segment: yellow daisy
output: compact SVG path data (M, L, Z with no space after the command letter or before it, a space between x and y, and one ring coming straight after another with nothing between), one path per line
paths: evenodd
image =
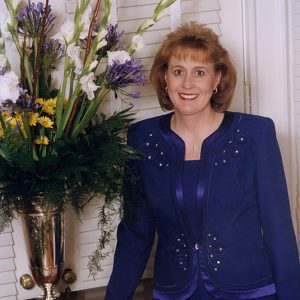
M34 102L36 104L38 104L43 105L44 103L44 99L42 98L36 98Z
M32 113L29 120L29 125L32 126L36 126L38 119L38 115L39 117L38 113Z
M43 145L47 145L49 144L49 140L48 137L44 136L39 136L41 137L38 137L35 141L36 144L41 145L41 144Z
M43 127L48 128L53 128L53 126L54 122L48 117L44 116L38 118L38 123L42 125Z
M21 126L23 125L22 115L21 114L17 114L15 118L16 118L17 123Z
M5 122L12 118L10 114L6 111L5 110L2 114L3 119Z
M4 131L0 123L0 138L3 138L4 136Z
M53 115L55 113L56 103L56 98L54 99L49 99L45 101L42 109L43 111L50 115Z
M11 118L7 120L7 124L13 129L16 127L17 123L17 122L16 118L12 117Z

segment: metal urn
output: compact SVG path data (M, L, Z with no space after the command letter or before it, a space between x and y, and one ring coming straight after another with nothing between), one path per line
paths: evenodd
M27 254L29 259L29 264L34 281L44 292L41 298L47 300L57 299L58 294L54 290L55 285L61 277L63 268L64 260L64 213L57 209L47 206L32 205L28 208L20 212L21 221L24 233Z

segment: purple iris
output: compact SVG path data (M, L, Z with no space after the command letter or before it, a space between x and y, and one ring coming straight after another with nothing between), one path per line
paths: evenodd
M127 60L125 63L121 64L118 62L114 62L111 66L107 64L105 77L106 79L106 86L114 90L125 88L129 85L140 85L146 82L145 76L142 71L142 67L141 60Z
M124 34L124 31L123 31L120 33L117 32L117 27L118 27L117 23L116 25L109 24L107 27L107 32L108 32L106 36L107 45L105 46L109 49L111 49L117 45L121 38ZM118 48L118 50L121 50L119 47ZM121 48L123 47L121 46L120 46Z
M0 68L0 76L5 74L7 70L6 68Z
M51 65L56 61L63 57L65 53L63 45L57 40L51 39L45 42L43 50L44 50L44 59L45 59L49 60L49 65Z
M113 63L111 66L107 65L105 74L106 84L107 87L120 93L133 98L140 98L140 93L136 91L130 92L125 91L124 88L130 85L138 85L145 84L146 80L145 76L142 71L142 67L141 60L128 60L124 63L120 64L118 61Z
M120 33L117 32L117 27L118 27L117 23L116 25L109 24L106 29L107 29L107 33L105 37L105 39L107 43L104 47L100 48L98 52L96 53L100 56L103 57L107 55L107 51L118 50L123 50L127 47L125 45L121 44L119 44L120 40L124 33L124 31L123 31ZM100 27L98 23L95 30L98 31L100 30Z
M36 37L40 34L42 27L42 23L45 16L46 12L44 4L40 2L36 4L28 0L28 5L23 6L20 10L16 17L19 22L18 26L20 33L27 34L31 37ZM45 29L45 33L51 31L54 26L53 22L55 18L51 13L51 7L49 4L46 18Z

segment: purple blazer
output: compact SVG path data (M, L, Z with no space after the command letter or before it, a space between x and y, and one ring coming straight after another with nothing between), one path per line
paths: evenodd
M158 239L154 270L154 295L159 299L186 299L196 290L197 280L201 280L208 292L216 299L252 299L277 294L278 300L300 300L300 263L292 223L283 166L272 120L263 117L231 112L225 112L224 120L218 129L203 142L201 156L206 176L198 184L197 195L204 200L202 232L193 234L183 216L182 174L184 158L184 142L170 129L170 121L172 113L135 123L129 131L127 144L143 152L143 159L131 162L131 169L138 175L138 180L132 180L125 191L125 217L118 226L117 245L112 274L107 289L106 300L130 300L143 273L156 232Z

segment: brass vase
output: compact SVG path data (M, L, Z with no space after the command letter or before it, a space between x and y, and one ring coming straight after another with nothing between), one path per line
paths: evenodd
M19 213L20 215L24 234L26 249L29 260L29 266L31 270L34 281L43 291L42 299L49 300L58 299L56 298L60 295L54 291L54 287L61 277L64 261L64 215L60 210L46 206L33 205Z

